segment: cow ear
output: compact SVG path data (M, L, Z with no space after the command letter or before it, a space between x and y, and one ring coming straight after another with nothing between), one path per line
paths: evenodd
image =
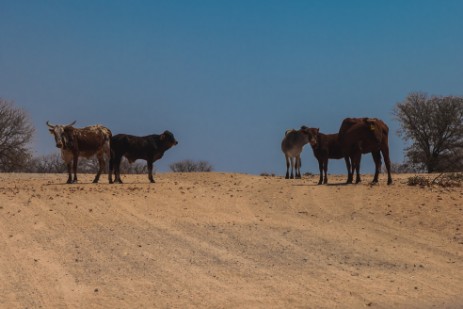
M54 129L50 128L49 129L50 134L54 134Z

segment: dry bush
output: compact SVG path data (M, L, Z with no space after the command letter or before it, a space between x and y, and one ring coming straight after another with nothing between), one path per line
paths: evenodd
M212 165L210 164L206 161L197 161L197 162L190 160L182 160L184 161L177 162L169 165L170 169L174 172L211 172L213 169Z
M434 186L447 187L445 188L452 187L461 187L463 182L463 173L442 173L433 179L427 177L416 175L408 178L407 184L411 186L429 187Z
M274 177L276 176L275 173L271 173L264 172L260 173L260 176L267 177Z

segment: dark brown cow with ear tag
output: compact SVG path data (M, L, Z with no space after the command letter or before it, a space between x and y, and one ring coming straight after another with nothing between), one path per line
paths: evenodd
M349 171L348 178L348 183L352 182L354 170L357 174L356 182L360 182L360 160L361 154L372 153L375 164L375 174L372 183L377 183L379 174L381 170L381 154L383 155L388 175L387 185L392 184L388 139L389 128L381 119L373 118L346 118L341 125L338 138L343 150L344 155L350 158L352 163L352 171Z

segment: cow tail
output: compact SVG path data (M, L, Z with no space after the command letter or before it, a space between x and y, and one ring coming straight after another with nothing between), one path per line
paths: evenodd
M111 135L109 135L108 138L108 144L109 152L108 150L109 158L109 174L111 174L113 170L113 163L114 157L111 145Z

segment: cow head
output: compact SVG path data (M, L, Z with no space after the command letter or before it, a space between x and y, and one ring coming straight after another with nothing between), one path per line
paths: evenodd
M319 128L309 128L305 126L302 126L300 131L308 137L308 142L312 145L310 146L316 147L318 142L318 138Z
M296 130L292 129L287 129L285 132L285 136L289 134L290 132L294 132Z
M377 141L379 142L381 141L382 133L380 124L377 118L364 118L364 122L369 130Z
M51 125L48 120L46 123L49 128L49 132L54 136L56 144L56 147L62 149L68 149L73 146L72 145L72 138L71 134L69 134L70 129L74 129L73 128L72 126L77 122L75 121L68 125Z
M160 140L165 143L169 146L169 148L173 146L178 144L178 142L175 138L173 134L169 131L168 132L167 130L163 132L160 137Z

